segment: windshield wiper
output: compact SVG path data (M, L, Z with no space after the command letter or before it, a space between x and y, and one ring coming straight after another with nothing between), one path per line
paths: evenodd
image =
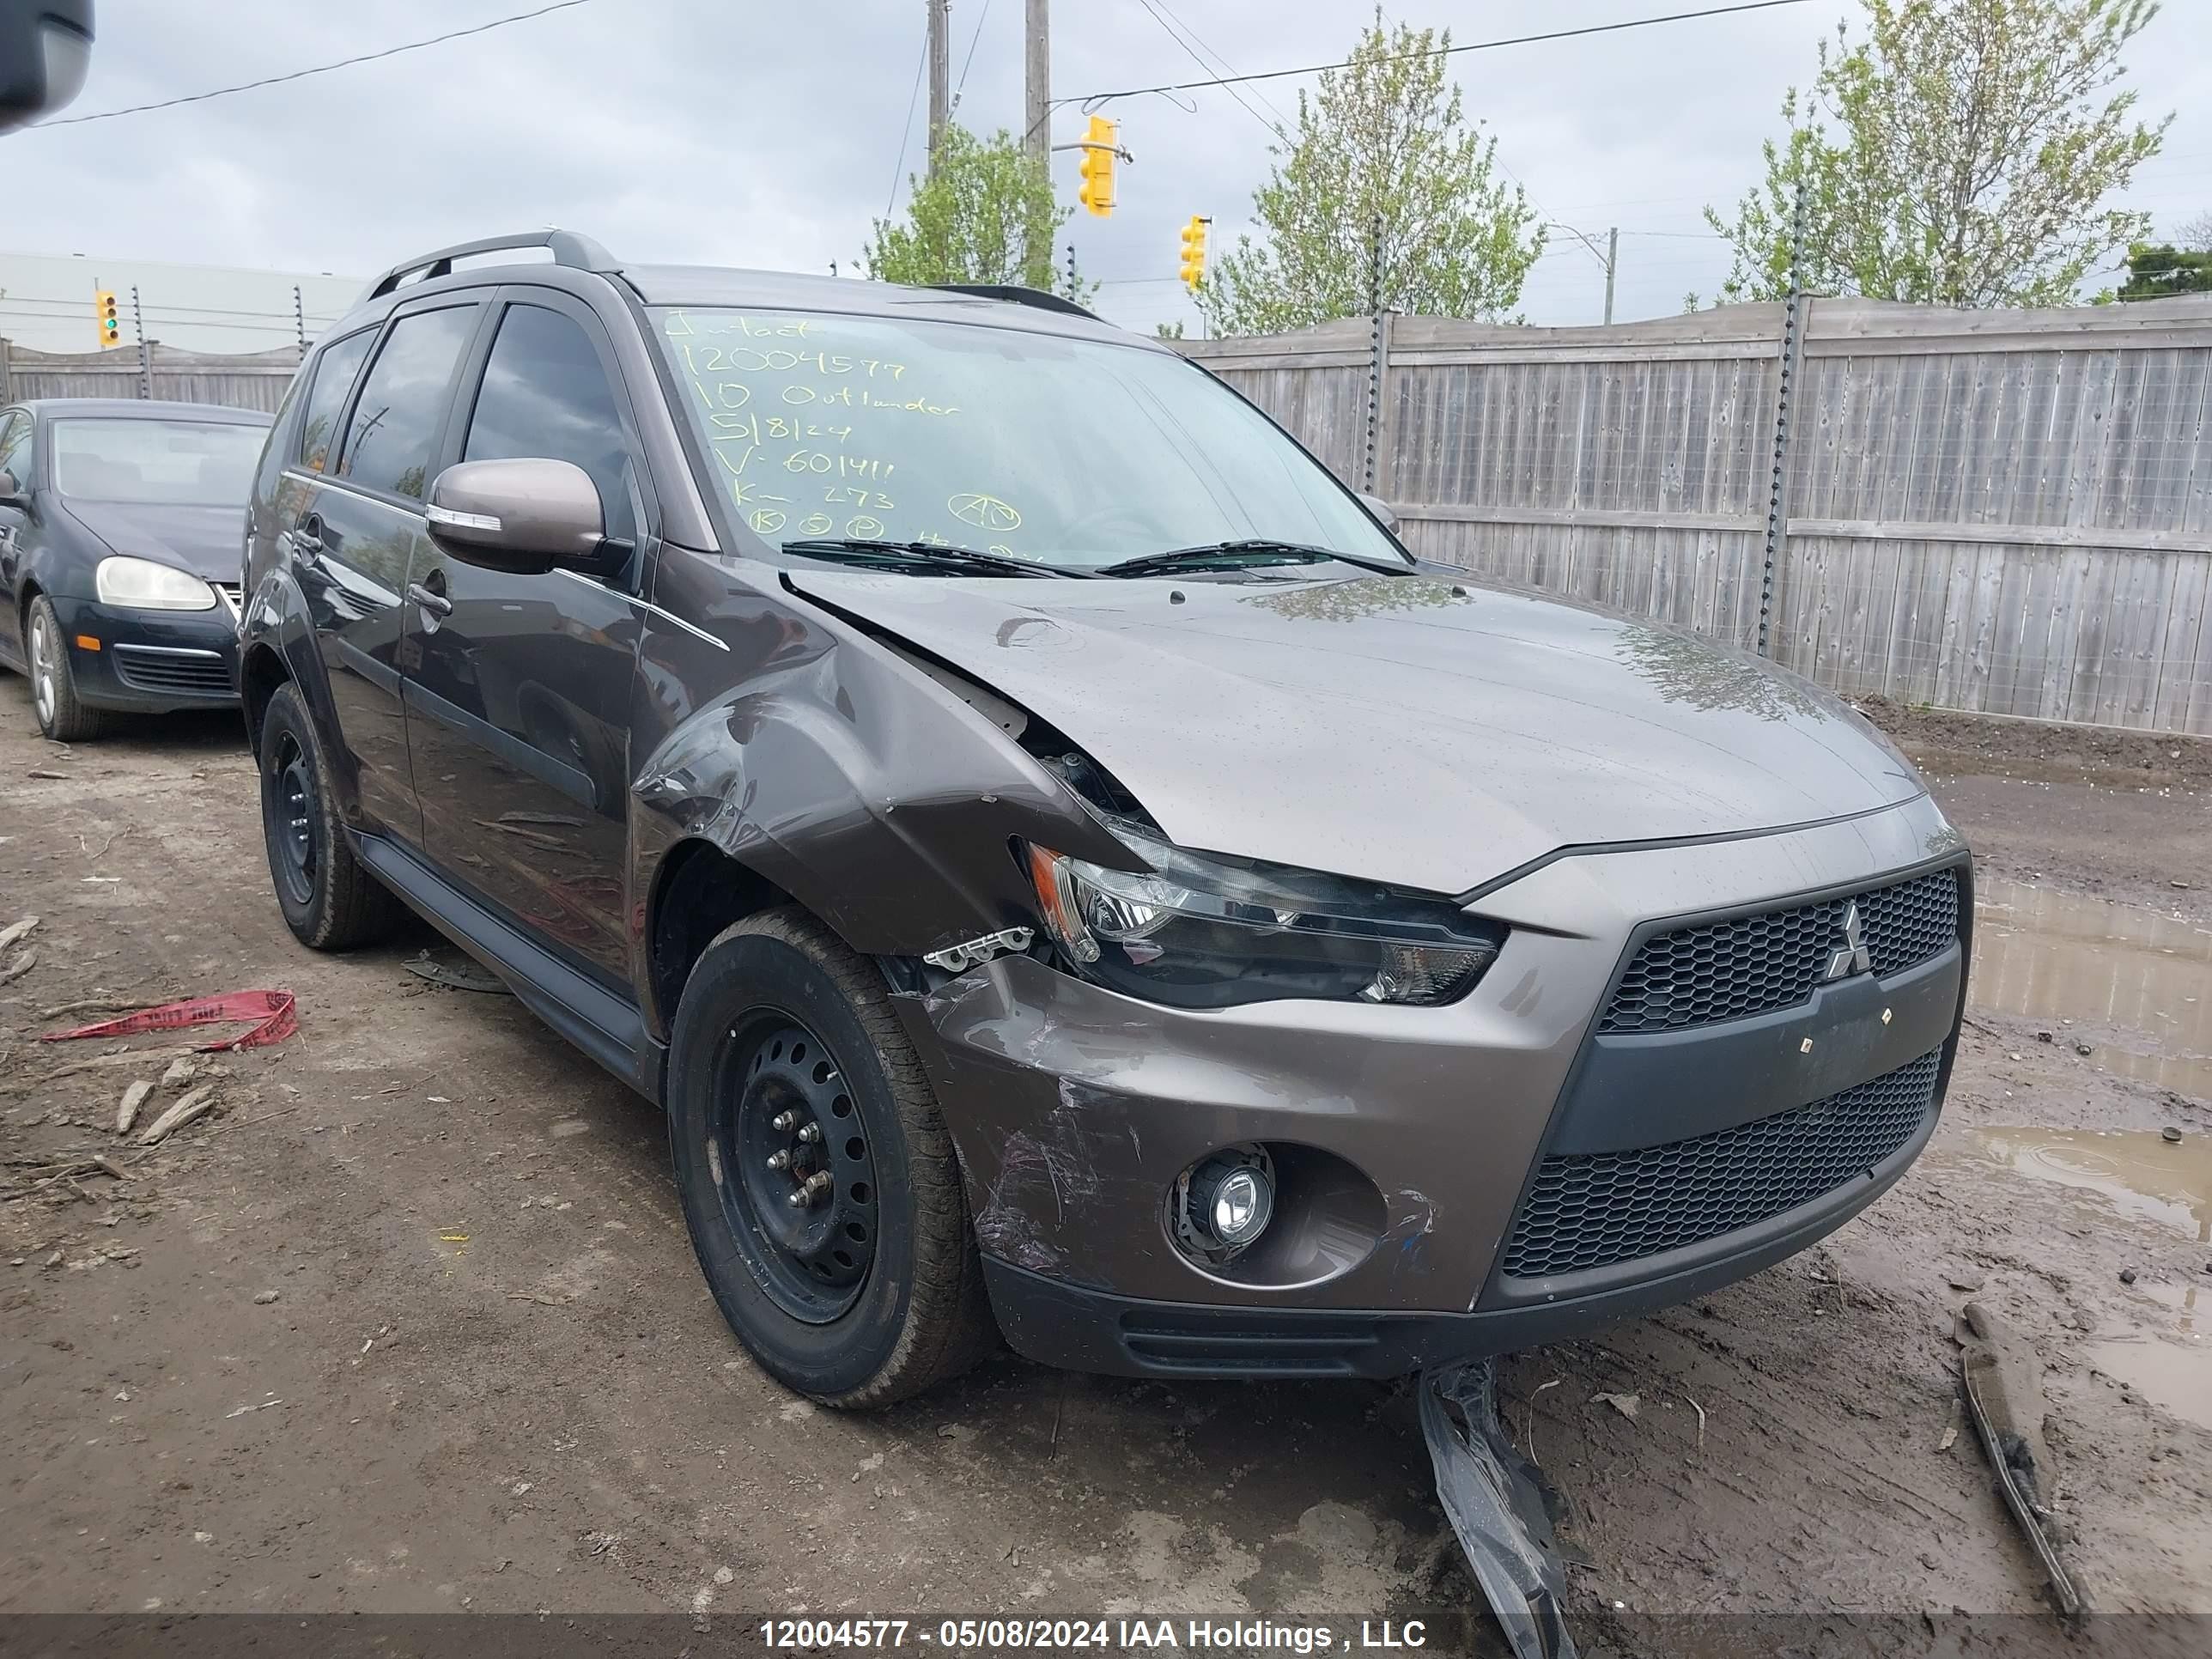
M1408 567L1358 557L1326 547L1268 538L1252 538L1215 543L1139 556L1097 568L1093 574L1109 577L1128 577L1191 568L1231 569L1285 563L1306 564L1337 561L1389 574L1404 574Z
M947 570L1048 578L1086 575L1090 573L1042 565L1021 559L957 546L922 541L892 541L854 538L798 538L781 544L783 550L806 556L864 564L937 566Z

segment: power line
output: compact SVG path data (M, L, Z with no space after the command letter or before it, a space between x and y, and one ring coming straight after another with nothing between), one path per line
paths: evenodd
M1443 56L1602 34L1655 26L1807 3L1808 0L1747 0L1742 3L1485 41L1437 47L1411 53L1389 54L1379 62ZM1082 94L1053 100L1056 104L1076 103L1089 106L1121 98L1212 88L1331 71L1346 67L1341 61L1182 83L1172 83Z
M1197 34L1195 29L1179 15L1168 9L1164 0L1160 0L1161 9L1168 14L1182 31L1206 54L1214 60L1214 64L1221 71L1232 75L1239 72L1219 52ZM1275 117L1279 125L1287 128L1289 118L1261 91L1255 94Z
M990 8L990 0L984 0L978 11L978 20L971 36L970 43L951 102L952 111L957 112L960 98L974 58L981 32Z
M289 82L429 47L590 3L592 0L556 0L535 9L507 15L471 27L319 65L201 93L145 104L38 123L42 128L84 124L203 101L272 85Z
M1235 72L1224 58L1217 64L1209 64L1190 42L1186 40L1164 14L1164 9L1152 0L1139 0L1139 3L1170 37L1202 70L1212 73L1219 69ZM1272 133L1278 130L1276 125L1269 122L1234 86L1226 88L1237 104Z
M900 178L903 172L903 164L912 132L914 113L923 75L929 55L928 31L925 28L914 82L910 93L908 107L902 127L901 143L887 198L884 219L889 220L895 207Z

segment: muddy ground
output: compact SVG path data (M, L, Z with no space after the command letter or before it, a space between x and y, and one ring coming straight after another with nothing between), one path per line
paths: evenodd
M403 968L432 938L341 959L296 949L268 894L250 766L229 720L153 723L67 751L37 739L21 680L0 678L0 927L35 914L34 965L0 992L0 1178L19 1193L54 1158L96 1149L124 1167L0 1204L0 1610L1151 1613L1360 1616L1475 1605L1437 1503L1408 1390L1374 1385L1176 1385L1066 1376L1005 1357L933 1396L878 1417L838 1417L786 1394L741 1356L693 1268L655 1115L503 997L430 988ZM2038 1611L2038 1577L1956 1417L1953 1316L1972 1292L2021 1328L2041 1360L2072 1561L2099 1607L2212 1613L2212 1364L2199 1345L2212 1292L2212 1112L2204 1097L2212 775L2203 749L1886 711L1984 857L1984 948L2011 940L2003 1008L1976 1009L1936 1146L1900 1188L1818 1250L1695 1304L1508 1364L1508 1419L1572 1506L1576 1626L1589 1640L1621 1612ZM299 1035L213 1066L222 1110L143 1156L111 1132L124 1085L165 1065L174 1040L49 1081L58 1065L107 1060L107 1042L37 1047L57 1006L270 986L298 993Z

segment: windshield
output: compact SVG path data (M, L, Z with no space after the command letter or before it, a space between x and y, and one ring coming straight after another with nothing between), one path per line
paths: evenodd
M787 312L665 307L656 312L659 333L689 395L682 400L714 459L715 481L746 526L770 543L834 538L953 544L1057 567L1091 567L1203 544L1261 539L1307 544L1399 566L1405 558L1348 493L1255 410L1191 365L1169 353L999 327Z
M253 469L267 433L259 425L205 422L72 418L54 422L52 440L54 488L63 496L93 502L243 507L248 498Z

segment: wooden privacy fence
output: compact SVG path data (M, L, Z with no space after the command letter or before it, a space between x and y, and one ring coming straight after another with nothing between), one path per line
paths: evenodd
M2212 736L2212 295L2132 305L2031 312L1960 312L1841 298L1804 301L1787 418L1777 428L1785 321L1781 304L1747 305L1607 328L1536 329L1414 317L1347 319L1283 336L1185 342L1182 347L1273 415L1346 481L1389 500L1416 551L1494 579L1589 600L1755 648L1772 506L1778 507L1769 655L1834 690L1965 710Z
M132 344L91 353L50 353L15 345L0 337L0 404L45 398L154 398L275 411L303 355L297 348L284 347L252 354L195 353L150 342L143 350Z

